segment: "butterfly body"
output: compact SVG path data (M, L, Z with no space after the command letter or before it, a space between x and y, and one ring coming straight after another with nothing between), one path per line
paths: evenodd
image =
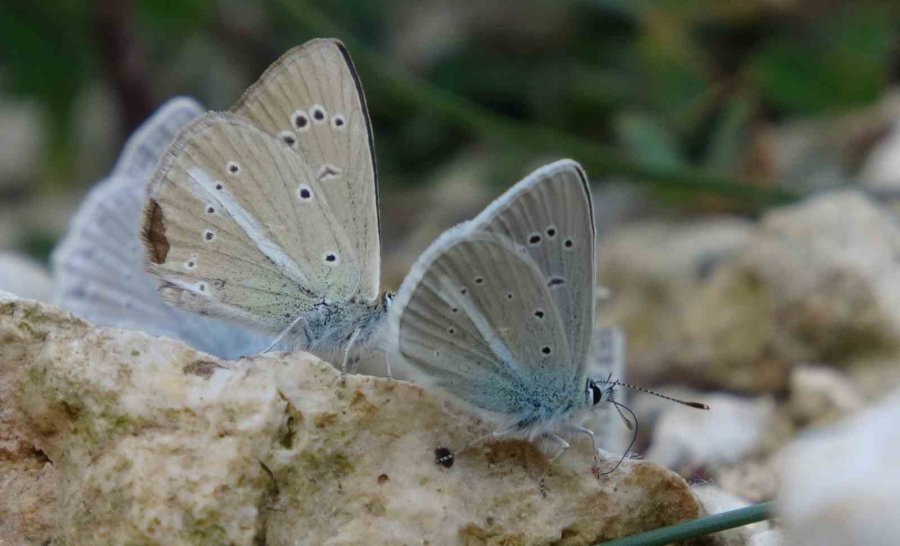
M374 343L384 322L389 306L390 298L389 293L384 293L375 303L365 302L347 302L333 303L323 302L318 304L291 328L286 337L289 346L302 347L316 354L338 357L340 352L352 344L354 349L367 348Z

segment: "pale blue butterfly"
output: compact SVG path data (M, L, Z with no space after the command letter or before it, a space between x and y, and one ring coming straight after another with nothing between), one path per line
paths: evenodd
M369 349L383 321L391 296L379 292L380 254L380 225L374 152L371 129L361 86L345 47L336 40L314 40L287 52L274 63L228 113L208 113L191 122L169 147L150 182L143 228L149 271L161 281L161 294L167 302L184 309L231 320L263 333L277 335L287 348L307 350L327 359L341 358L345 370L351 349Z
M502 195L473 220L447 231L422 254L401 286L390 315L391 332L398 354L420 374L419 380L449 392L500 424L498 430L488 436L546 439L559 447L551 463L570 447L564 436L577 433L591 437L597 474L599 448L595 432L581 424L590 411L607 403L623 408L614 398L614 387L625 384L611 380L611 374L593 375L589 371L589 353L594 322L595 292L595 230L589 184L583 169L572 160L562 160L537 170Z
M271 343L270 339L218 321L177 310L164 303L158 294L156 281L144 271L144 254L139 235L139 227L147 182L166 147L185 124L203 111L192 99L176 98L166 103L131 136L110 176L92 189L79 208L66 235L54 252L52 258L56 304L87 320L100 325L139 330L180 339L201 350L225 358L233 358L257 352Z

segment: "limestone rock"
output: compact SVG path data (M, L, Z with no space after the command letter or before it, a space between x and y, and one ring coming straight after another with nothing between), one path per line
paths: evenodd
M801 425L829 423L860 409L866 404L863 395L856 387L853 380L838 370L822 366L800 365L792 369L790 379L790 389L789 410L794 421Z
M825 194L768 214L740 256L723 267L686 310L682 351L678 363L717 385L744 390L768 390L786 386L790 365L809 360L843 366L868 353L894 352L900 342L900 270L895 263L900 250L900 227L891 214L860 194L848 191Z
M612 238L601 252L602 277L614 293L610 321L625 327L631 355L630 370L636 382L668 380L686 382L699 387L759 393L788 388L791 367L805 361L850 368L878 358L894 358L900 347L900 270L896 260L900 253L900 227L894 214L858 192L844 191L818 195L798 204L773 210L754 229L744 224L730 228L712 223L695 225L693 231L651 224L635 227ZM704 255L713 255L713 269L702 267Z
M97 328L62 311L35 302L0 298L0 536L3 544L235 544L589 544L699 516L703 510L683 480L651 463L626 461L619 470L598 480L590 474L591 454L586 442L579 440L550 470L544 499L537 482L547 458L527 442L486 443L459 454L450 469L435 464L434 448L460 446L485 432L484 425L447 399L408 383L358 376L342 379L332 367L306 354L257 356L230 363L196 351L179 342L135 332Z
M763 452L768 436L777 430L775 403L770 397L747 399L727 394L712 394L693 398L710 406L711 411L700 411L669 403L655 422L652 443L647 453L647 459L673 469L687 469L735 463L755 453Z
M826 546L847 544L890 545L900 541L900 521L897 517L897 507L900 503L900 428L896 425L900 417L900 390L874 408L838 426L803 437L786 450L777 507L784 526L789 544Z
M611 292L611 301L599 306L600 321L606 324L621 326L627 333L629 357L629 377L639 383L662 379L672 372L671 359L679 346L684 310L695 294L720 265L742 249L752 229L751 223L741 220L724 218L706 222L684 225L660 222L637 223L614 229L601 241L599 250L600 280Z

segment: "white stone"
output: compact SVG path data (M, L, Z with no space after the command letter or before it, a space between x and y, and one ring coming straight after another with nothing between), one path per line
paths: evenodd
M894 354L900 344L900 269L896 262L900 252L900 226L892 214L857 192L846 191L824 194L768 214L739 256L722 267L708 284L694 296L684 314L680 349L671 358L687 377L701 377L709 384L740 390L767 391L786 386L791 365L812 361L830 365L851 366L856 360L874 354Z
M900 503L900 447L900 390L871 409L840 425L808 434L786 449L782 471L782 480L777 502L778 512L785 528L788 544L821 546L859 544L870 546L893 545L900 542L900 519L896 510Z
M748 456L762 451L767 434L773 429L776 418L775 402L769 397L743 398L728 394L711 394L697 397L697 401L705 403L711 407L709 411L698 410L671 403L666 406L655 422L652 442L646 455L647 459L672 469L686 469L735 463Z
M538 480L548 461L530 442L490 442L458 454L451 469L435 464L434 448L460 446L485 433L485 425L450 400L408 383L361 376L342 377L333 367L306 354L266 355L229 362L198 352L181 343L136 332L95 327L60 310L29 300L0 298L0 441L0 544L165 544L169 545L418 544L592 544L702 515L702 508L681 477L648 462L625 461L618 471L598 479L591 474L592 455L587 441L581 439L549 470L546 499L541 495Z
M823 366L799 365L791 370L789 409L794 420L801 425L828 423L862 408L866 401L853 380L841 371Z

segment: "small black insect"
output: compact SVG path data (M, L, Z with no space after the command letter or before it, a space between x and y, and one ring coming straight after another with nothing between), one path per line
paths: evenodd
M454 455L448 448L444 447L440 447L435 449L435 462L440 465L446 468L452 467L454 463Z

